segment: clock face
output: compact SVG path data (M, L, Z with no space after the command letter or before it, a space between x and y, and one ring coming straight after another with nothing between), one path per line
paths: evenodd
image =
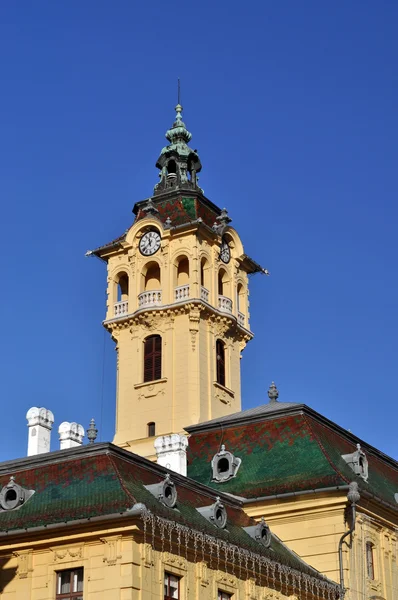
M145 256L149 256L155 254L159 250L161 242L161 237L157 231L147 231L141 238L139 244L139 248L141 253Z
M231 257L230 250L228 243L224 240L223 241L220 250L220 258L225 264L229 263Z

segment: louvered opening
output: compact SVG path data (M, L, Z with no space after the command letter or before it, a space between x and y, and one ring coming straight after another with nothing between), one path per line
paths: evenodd
M157 335L147 337L144 343L144 382L156 380L161 378L161 337Z

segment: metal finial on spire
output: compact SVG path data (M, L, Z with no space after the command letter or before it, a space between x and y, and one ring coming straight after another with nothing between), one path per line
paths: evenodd
M178 78L178 100L177 104L180 105L180 78Z
M270 403L275 403L278 401L279 393L277 388L274 382L272 382L269 388L268 392L268 396L270 400Z
M95 421L93 417L90 422L90 426L87 430L87 437L88 439L90 444L93 444L97 438L98 430L95 426Z

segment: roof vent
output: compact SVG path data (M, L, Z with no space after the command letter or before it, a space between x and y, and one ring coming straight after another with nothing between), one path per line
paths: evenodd
M272 537L271 532L263 517L262 517L261 521L255 525L243 528L250 536L267 548L270 547Z
M19 485L15 483L15 479L12 475L8 484L1 489L0 494L0 505L3 510L8 511L20 508L35 492L32 490L27 490L23 488Z
M342 457L347 464L353 471L355 474L360 476L364 481L368 481L368 462L367 458L365 454L361 448L360 444L357 444L357 449L354 453L342 455Z
M150 485L144 486L148 491L164 505L170 508L174 508L176 504L177 500L177 493L174 482L171 479L169 474L167 474L164 480L158 483Z
M225 445L222 445L219 453L215 454L211 462L212 469L213 473L212 480L220 483L225 482L234 477L235 477L239 468L241 463L241 459L235 456L230 452L225 450Z
M227 514L226 510L224 506L221 502L218 496L215 503L209 506L198 508L197 509L205 518L218 528L223 529L226 527L227 521Z

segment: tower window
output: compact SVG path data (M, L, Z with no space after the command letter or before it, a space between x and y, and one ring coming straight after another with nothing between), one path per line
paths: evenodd
M161 378L161 373L162 351L161 345L162 343L160 335L153 335L146 338L144 342L144 382L154 381Z
M181 257L178 262L177 269L177 286L187 285L189 282L189 261L187 257Z
M159 290L161 286L161 276L160 267L157 262L151 261L153 262L148 263L145 268L143 273L144 277L144 290L147 291Z
M57 573L57 579L56 600L83 600L83 568L77 568L79 569L65 570Z
M167 165L167 168L168 174L176 174L177 170L176 162L174 160L170 160Z
M373 580L375 579L374 564L374 546L371 542L367 542L366 545L366 557L367 575L369 579Z
M225 387L225 345L223 341L217 339L216 346L216 368L217 382Z
M224 276L224 272L220 270L218 274L218 291L219 295L224 295L224 280L223 282Z
M147 424L148 430L148 437L152 437L155 436L155 422L151 422Z
M129 283L128 276L126 273L119 273L117 281L118 281L117 286L117 302L129 300L128 299L129 287Z

